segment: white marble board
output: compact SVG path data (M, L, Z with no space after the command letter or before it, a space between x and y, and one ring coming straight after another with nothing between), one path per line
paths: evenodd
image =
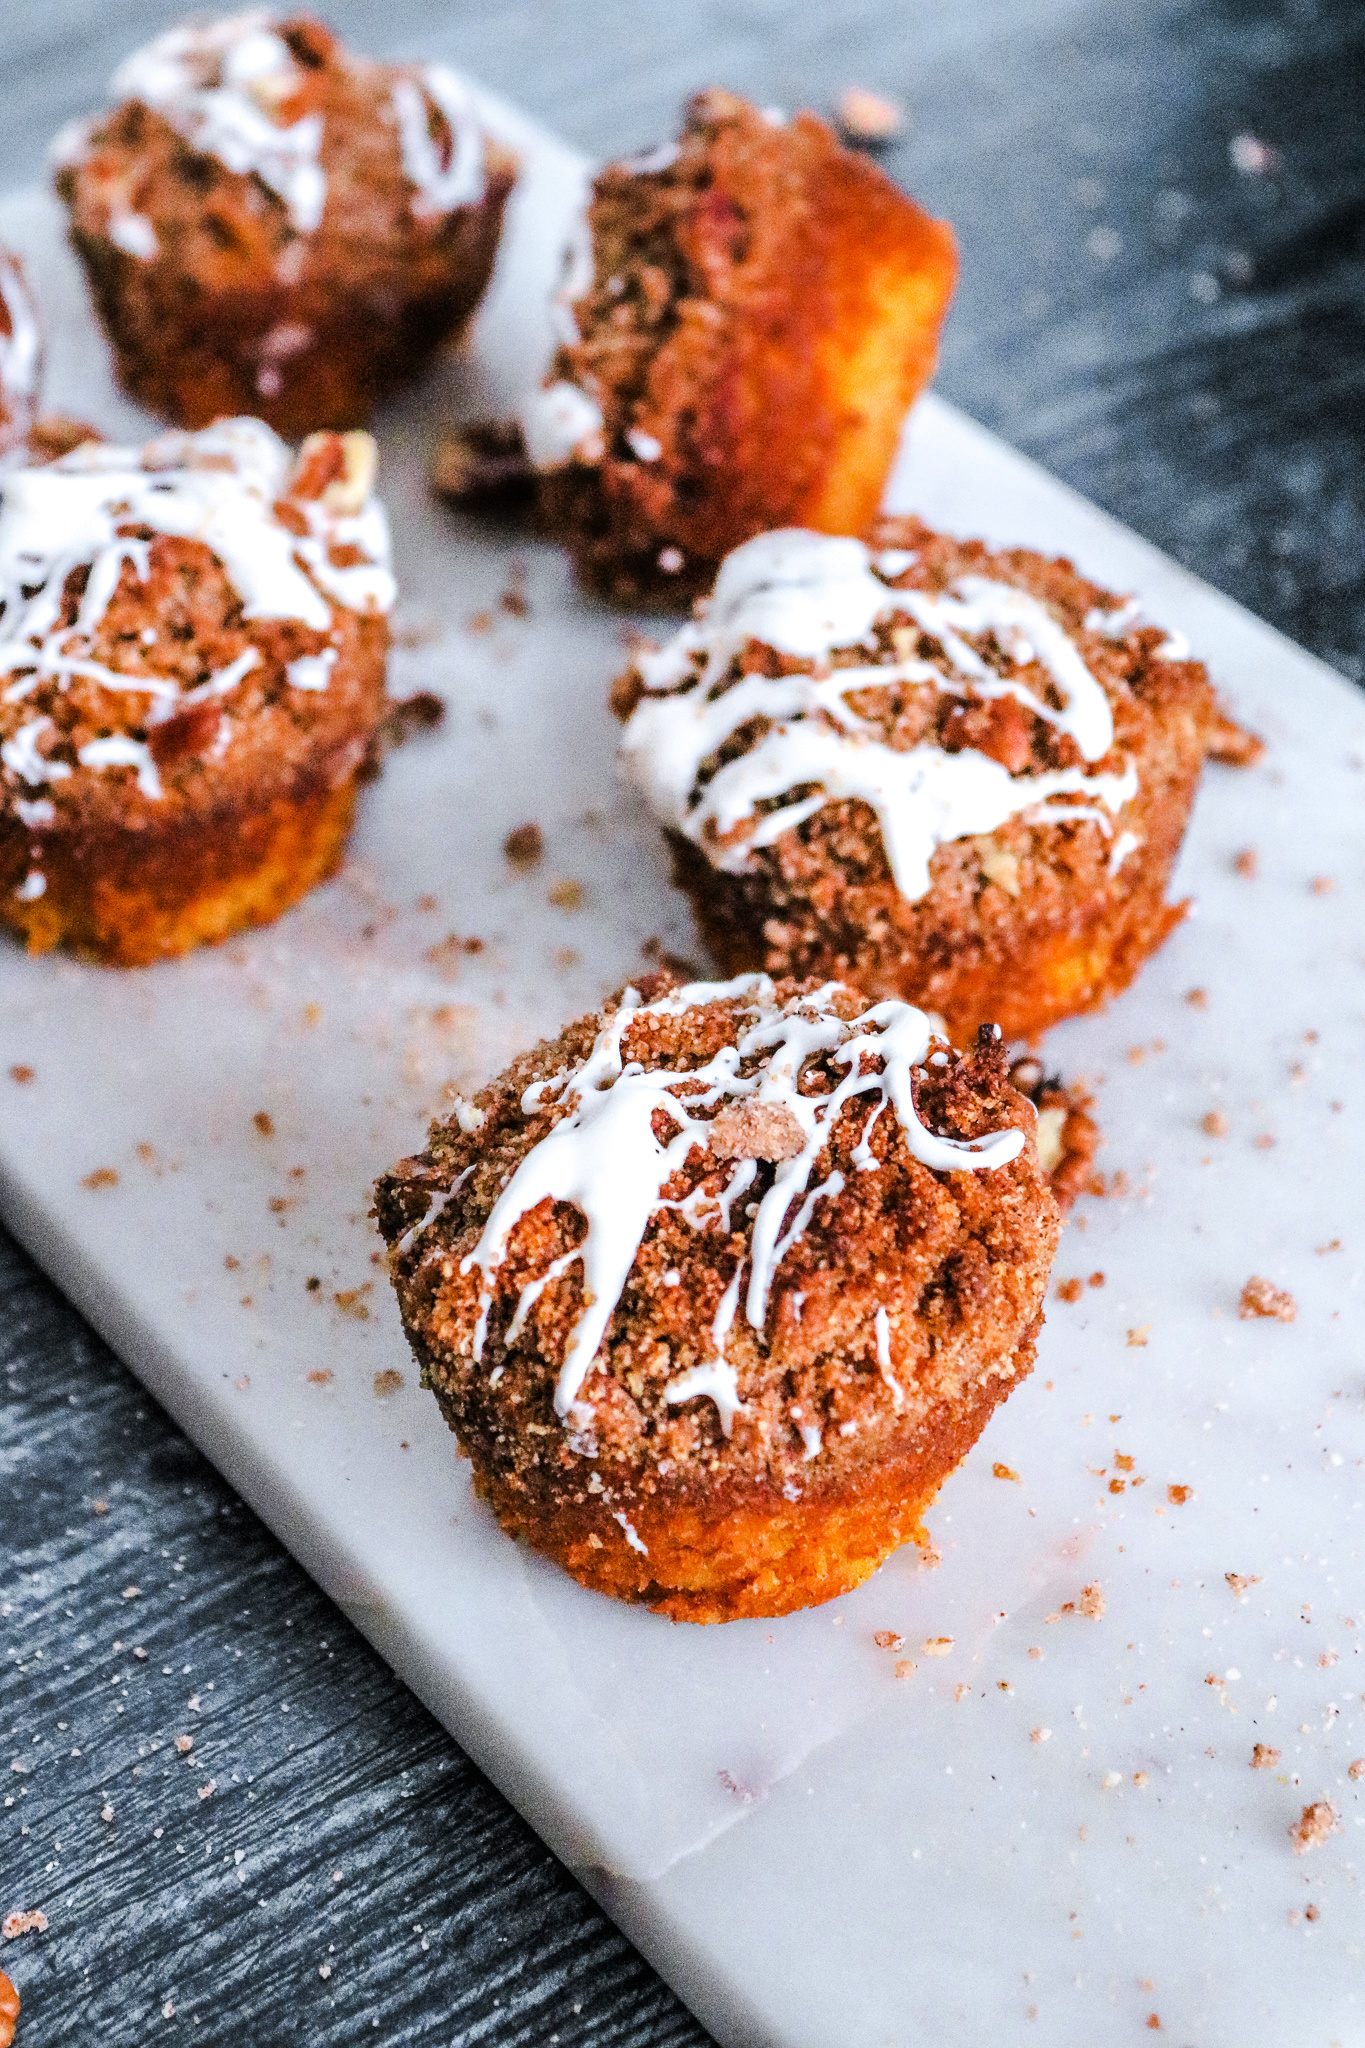
M380 423L401 590L393 685L439 690L446 724L389 760L340 877L268 931L172 965L130 974L0 952L0 1212L145 1383L730 2048L1035 2041L1079 2047L1156 2037L1192 2048L1365 2040L1361 1866L1365 1743L1365 1364L1360 1337L1365 1023L1365 700L1346 683L936 399L918 407L889 499L952 529L1062 552L1190 638L1229 700L1270 743L1261 767L1208 774L1176 883L1195 911L1119 1004L1052 1035L1049 1060L1093 1082L1121 1195L1083 1201L1064 1235L1057 1276L1106 1274L1077 1304L1051 1303L1036 1373L999 1414L932 1514L939 1568L902 1554L861 1591L813 1614L702 1631L604 1602L506 1541L483 1510L408 1356L367 1213L371 1177L417 1145L448 1081L469 1088L641 968L645 943L698 952L655 832L617 787L605 689L620 660L623 621L577 594L557 551L457 519L430 501L424 479L434 428L454 410L504 405L531 378L546 346L545 295L582 190L583 163L503 103L485 97L491 123L526 155L506 245L472 348ZM0 236L25 254L51 329L48 399L120 434L148 426L115 392L53 201L32 192L0 203ZM1296 1323L1239 1321L1239 1290L1252 1272L1294 1292ZM1341 1832L1299 1860L1287 1830L1318 1797L1338 1808ZM513 874L500 852L509 829L534 819L547 840L541 869ZM1059 1612L1097 1581L1103 1619ZM1277 1769L1248 1768L1255 1740L1282 1750ZM549 900L561 880L583 885L576 911ZM1255 881L1233 870L1244 847L1260 852Z

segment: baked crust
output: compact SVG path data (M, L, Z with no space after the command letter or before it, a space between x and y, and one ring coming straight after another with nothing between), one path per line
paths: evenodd
M385 711L386 621L381 609L356 610L329 598L316 625L291 617L251 616L222 560L202 541L141 527L131 518L120 529L128 553L93 631L76 631L89 565L68 574L49 647L76 669L53 673L14 659L14 681L0 705L0 919L36 953L60 944L108 964L137 967L273 919L333 870L341 857L358 787ZM349 444L325 435L307 447L274 506L261 501L255 515L289 538L345 467ZM143 453L157 475L158 450L215 463L234 437L221 431L197 444L175 436ZM84 451L58 460L57 471L87 459ZM296 559L311 592L323 593ZM254 442L268 431L247 422Z
M594 282L572 308L581 338L561 349L552 375L588 393L602 413L601 460L567 462L544 478L545 513L587 582L615 599L683 603L706 587L723 555L757 532L789 524L833 532L860 532L875 516L909 405L930 377L957 267L954 237L810 112L779 123L735 95L713 90L692 101L675 158L654 170L647 159L610 166L597 178L590 215Z
M866 1095L844 1103L808 1176L821 1192L778 1264L761 1329L737 1314L723 1343L737 1395L729 1434L716 1396L666 1398L679 1376L713 1359L717 1309L754 1247L754 1218L721 1203L737 1161L754 1151L786 1156L761 1120L716 1131L664 1185L581 1391L590 1413L562 1422L553 1397L586 1296L575 1259L517 1318L523 1288L584 1241L585 1211L549 1197L522 1216L491 1272L470 1261L508 1179L564 1117L568 1096L553 1078L577 1071L619 1009L611 1004L520 1059L378 1184L376 1211L407 1333L429 1385L500 1522L590 1587L693 1622L778 1614L833 1597L864 1579L895 1547L917 1536L932 1496L998 1404L1030 1369L1060 1219L1032 1141L1034 1111L1010 1085L999 1041L988 1033L971 1056L936 1045L912 1079L917 1115L930 1130L969 1139L1015 1127L1027 1135L1018 1155L988 1170L937 1171L919 1162L894 1111L871 1115ZM752 992L703 983L674 1016L647 1007L624 1026L622 1056L649 1071L692 1071L740 1039ZM846 1070L819 1054L801 1066L802 1093L825 1093ZM849 1021L864 1016L862 996L822 990L818 1008ZM753 1162L748 1209L759 1206L777 1171L770 1157ZM789 1014L814 986L783 982L765 1000ZM672 976L657 975L637 992L649 1007L679 990ZM713 1227L698 1227L679 1212L687 1199ZM877 1164L863 1172L854 1156L861 1138Z
M1041 775L1082 765L1098 777L1136 772L1136 789L1115 813L1044 821L1044 813L1017 813L991 832L946 840L932 853L927 890L912 901L896 885L875 811L858 797L829 801L765 846L754 846L738 873L716 865L724 847L668 829L676 882L687 894L709 949L725 970L845 978L873 996L898 996L942 1015L955 1041L966 1044L983 1022L996 1022L1009 1038L1031 1038L1065 1017L1101 1006L1127 984L1185 914L1165 897L1205 757L1224 725L1202 663L1171 657L1163 630L1125 621L1123 602L1079 574L1071 563L1021 549L1001 552L934 532L915 519L882 519L871 529L870 546L909 558L888 591L944 593L965 576L1009 585L1038 600L1065 632L1109 704L1114 735L1109 753L1084 764L1074 740L1009 696L987 701L958 677L950 693L925 684L853 694L860 717L893 750L933 744L949 754L971 749L1017 773ZM876 651L855 650L835 660L894 664L906 650L907 617L891 613L878 627ZM750 643L730 672L785 673L814 667ZM979 635L973 644L987 662L1038 691L1047 684L1039 669L1011 669L1001 651ZM627 720L645 690L637 666L618 683L613 701ZM947 665L936 642L912 632L918 654ZM765 728L756 718L742 736L748 746Z
M378 64L353 56L320 24L301 15L277 26L296 68L280 120L290 126L320 116L327 199L315 229L300 229L284 199L252 172L238 172L179 132L169 115L133 97L64 146L55 181L126 391L150 409L181 426L201 427L222 416L254 413L288 436L364 425L378 401L417 374L440 345L459 336L486 290L517 165L507 150L483 138L483 190L477 201L428 215L415 205L390 98L396 83L423 87L420 67ZM448 122L430 95L425 101L435 147L453 148Z

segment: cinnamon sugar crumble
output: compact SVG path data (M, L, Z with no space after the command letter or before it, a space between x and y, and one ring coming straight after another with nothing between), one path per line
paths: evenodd
M28 1910L16 1910L9 1913L0 1924L0 1935L7 1941L16 1939L30 1932L45 1933L49 1924L47 1917L40 1909Z
M1293 1324L1297 1315L1297 1305L1293 1295L1260 1276L1252 1275L1244 1285L1239 1302L1239 1317L1243 1319L1266 1318Z
M1299 1820L1290 1827L1289 1831L1296 1855L1301 1855L1311 1848L1318 1846L1339 1830L1339 1818L1333 1805L1328 1800L1320 1800L1305 1806Z
M1234 870L1239 877L1248 881L1256 879L1259 873L1259 853L1254 849L1248 848L1238 853L1233 862Z
M1257 1741L1253 1748L1250 1767L1259 1770L1274 1769L1281 1762L1281 1753L1279 1749Z
M1106 1610L1106 1599L1100 1582L1096 1581L1085 1585L1075 1601L1064 1603L1060 1611L1064 1615L1075 1614L1094 1620L1102 1619Z

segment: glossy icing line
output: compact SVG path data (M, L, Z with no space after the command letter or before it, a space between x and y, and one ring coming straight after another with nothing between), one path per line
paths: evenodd
M446 65L432 64L415 76L395 80L391 96L398 123L403 171L416 193L411 211L419 218L437 218L455 209L477 203L484 193L484 140L471 97L460 79ZM450 152L447 160L430 133L429 108L434 107L450 129Z
M283 201L299 234L310 234L320 225L328 183L320 161L323 120L316 112L284 126L278 114L298 90L303 76L268 10L253 9L239 15L177 25L128 58L113 75L112 90L119 97L135 99L157 112L195 149L217 158L232 173L255 176Z
M875 1097L873 1113L890 1104L913 1156L934 1170L990 1170L1015 1157L1026 1141L1013 1127L972 1142L935 1136L920 1122L912 1098L911 1071L929 1049L933 1030L924 1014L899 1001L878 1003L849 1023L828 1008L828 990L780 1006L768 977L750 974L725 983L692 983L646 1006L628 999L604 1025L581 1066L528 1088L522 1106L529 1116L554 1094L572 1106L521 1161L489 1214L477 1245L461 1262L462 1274L478 1268L484 1279L472 1352L481 1359L492 1305L489 1277L500 1266L517 1223L545 1199L576 1205L588 1225L583 1241L522 1290L507 1340L514 1342L546 1284L580 1260L585 1303L568 1343L554 1395L555 1412L581 1430L591 1424L592 1409L578 1398L654 1214L665 1205L663 1189L695 1149L709 1145L709 1111L736 1099L783 1110L800 1128L801 1149L775 1166L773 1184L755 1207L750 1247L731 1276L711 1329L713 1356L672 1382L665 1395L672 1403L705 1394L715 1402L727 1433L740 1404L724 1345L741 1300L751 1328L764 1329L776 1273L823 1198L834 1196L845 1183L837 1171L812 1190L813 1169L845 1104L865 1094ZM694 1069L647 1071L623 1050L627 1031L648 1017L672 1017L713 1002L734 1002L743 1014L737 1042ZM827 1095L804 1095L798 1085L806 1061L822 1056L846 1072ZM740 1160L731 1173L748 1187L757 1175L754 1160ZM673 1134L661 1142L653 1130L655 1112L662 1112ZM860 1169L876 1170L871 1154Z
M1137 792L1136 770L1130 764L1119 774L1072 767L1020 776L974 748L950 754L933 744L895 750L847 704L848 693L910 682L987 699L1010 696L1074 741L1086 762L1098 762L1113 748L1113 717L1106 694L1063 629L1039 601L1010 585L970 575L945 594L891 589L881 574L898 574L905 561L879 558L857 540L789 530L760 536L725 559L705 616L686 625L663 650L635 657L645 689L620 743L623 767L663 821L700 845L717 868L740 873L752 855L834 800L858 798L874 809L897 888L910 901L928 892L931 856L940 844L994 830L1015 815L1046 824L1051 799L1080 794L1115 815ZM751 640L802 661L824 664L832 653L871 645L878 621L902 613L942 647L948 668L920 658L772 678L749 672L719 694L711 694ZM1061 702L1048 703L1023 681L989 667L966 636L990 634L1018 668L1041 664ZM698 787L703 764L750 722L762 718L769 729ZM813 784L817 791L760 814L758 806Z

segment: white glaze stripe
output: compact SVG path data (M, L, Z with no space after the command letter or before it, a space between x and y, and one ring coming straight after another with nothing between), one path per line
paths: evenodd
M937 1137L920 1123L912 1098L911 1071L928 1050L933 1032L923 1013L899 1002L880 1003L848 1023L827 1007L829 991L780 1007L770 979L756 974L724 983L693 983L645 1007L630 1000L604 1025L581 1067L529 1088L522 1103L531 1114L547 1095L564 1095L571 1109L523 1159L501 1194L461 1272L478 1268L484 1277L473 1350L481 1358L492 1300L487 1284L519 1220L546 1199L578 1206L588 1225L583 1243L555 1263L559 1271L582 1259L585 1305L571 1335L555 1391L555 1412L583 1428L592 1410L577 1399L631 1270L650 1218L662 1205L662 1189L696 1147L708 1144L709 1119L696 1113L736 1098L783 1109L802 1129L800 1153L778 1166L772 1187L757 1205L749 1257L737 1268L712 1327L715 1359L673 1382L666 1397L676 1401L706 1392L731 1421L739 1406L732 1379L725 1377L724 1347L748 1265L745 1313L752 1328L763 1329L775 1276L786 1253L808 1225L818 1200L842 1189L840 1173L811 1191L812 1170L845 1103L864 1094L893 1107L911 1154L935 1170L981 1170L1003 1165L1023 1148L1023 1135L1011 1128L971 1142ZM624 1057L624 1034L643 1018L680 1016L688 1009L717 1001L735 1001L744 1015L737 1041L694 1070L650 1072ZM847 1072L830 1094L806 1096L797 1087L805 1062L822 1054ZM675 1134L662 1143L652 1129L654 1112L662 1110ZM751 1159L736 1167L748 1186L757 1171ZM512 1326L519 1333L525 1321L526 1288ZM740 1074L741 1062L763 1060L752 1074ZM860 1071L865 1058L877 1063L874 1071ZM797 1217L783 1232L794 1204Z
M472 102L463 84L447 66L436 64L424 68L417 79L402 77L394 82L391 95L399 129L403 172L417 192L411 209L418 218L437 218L455 209L477 203L484 191L482 132ZM429 129L428 103L434 105L447 123L451 136L451 156L445 167Z

